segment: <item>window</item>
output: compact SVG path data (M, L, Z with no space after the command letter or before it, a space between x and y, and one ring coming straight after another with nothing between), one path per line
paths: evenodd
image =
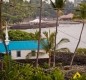
M32 50L31 53L32 56L35 56L36 55L36 51L34 50Z
M17 57L21 57L21 51L17 51Z
M11 55L11 51L9 51L9 55Z

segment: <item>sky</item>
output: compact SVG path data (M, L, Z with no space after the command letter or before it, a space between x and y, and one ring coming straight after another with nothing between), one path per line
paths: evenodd
M75 1L73 0L69 0L73 2Z

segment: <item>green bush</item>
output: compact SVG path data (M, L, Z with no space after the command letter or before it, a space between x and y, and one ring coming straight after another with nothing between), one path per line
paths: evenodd
M51 72L51 74L52 80L64 80L64 76L60 69L57 69L57 68Z
M12 61L10 57L6 56L5 56L3 60L3 67L4 65L3 70L0 71L0 80L64 80L64 76L62 72L60 71L62 70L56 69L48 69L40 68L42 67L36 68L34 67L29 64L23 64Z
M18 40L16 41L25 40L37 40L38 38L39 32L36 31L35 33L29 33L24 31L16 30L11 30L7 33L9 33L9 39L13 41L14 41Z
M86 55L86 48L78 48L77 50L77 54L82 55Z
M45 62L43 66L43 68L48 69L49 67L48 63Z

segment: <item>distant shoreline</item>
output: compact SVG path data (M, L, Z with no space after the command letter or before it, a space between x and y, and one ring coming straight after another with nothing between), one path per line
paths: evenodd
M10 27L10 29L34 29L39 28L39 23L28 23L24 24L26 23L22 23L20 24L16 24ZM54 27L56 26L56 21L54 20L52 21L48 21L41 23L41 28L45 28ZM81 24L81 22L68 21L59 21L59 24Z
M81 22L69 21L59 21L60 24L81 24Z

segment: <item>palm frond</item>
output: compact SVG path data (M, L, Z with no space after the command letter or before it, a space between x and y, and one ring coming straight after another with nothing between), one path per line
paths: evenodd
M44 36L48 39L48 32L44 31L46 32L43 32Z
M52 0L50 0L50 2L53 8L55 9L56 7Z
M41 44L43 49L47 52L49 52L49 45L47 40L41 40Z
M55 0L55 2L56 8L61 9L62 9L64 5L66 0Z
M61 48L55 51L59 52L69 52L71 51L67 48Z
M51 52L51 50L52 50L54 46L55 36L55 32L51 33L50 34L50 30L48 35L48 32L43 32L43 34L44 34L46 38L43 40L41 40L42 48L47 52Z
M62 38L57 44L57 46L58 46L64 43L70 42L70 40L66 38Z
M49 37L49 41L52 43L54 43L55 39L55 32L54 32L50 34Z

